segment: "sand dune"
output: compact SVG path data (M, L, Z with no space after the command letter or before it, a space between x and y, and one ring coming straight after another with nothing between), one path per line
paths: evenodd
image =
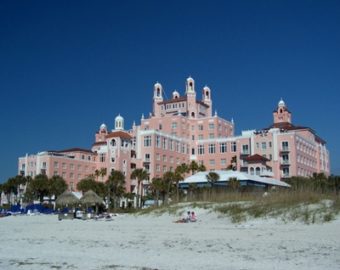
M148 215L144 216L124 215L115 217L113 221L96 221L68 220L58 221L56 216L23 216L9 217L0 219L0 233L1 237L0 256L0 269L151 269L286 269L339 269L340 261L340 218L330 223L307 225L296 222L286 224L281 221L271 219L267 220L254 220L239 224L232 224L228 218L220 218L216 215L200 208L198 212L199 221L195 223L183 224L173 223L176 217L165 214L157 217Z

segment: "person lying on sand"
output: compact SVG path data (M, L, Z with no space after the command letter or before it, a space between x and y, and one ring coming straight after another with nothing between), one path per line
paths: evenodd
M190 218L190 222L196 222L197 220L197 218L194 212L192 210Z
M174 222L176 223L186 223L190 221L191 214L190 211L188 211L186 216L182 216L184 217L180 219L176 221Z

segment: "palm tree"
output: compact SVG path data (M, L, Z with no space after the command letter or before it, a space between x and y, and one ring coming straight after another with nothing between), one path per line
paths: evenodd
M180 181L184 180L185 174L189 172L189 168L186 163L182 163L182 164L176 167L175 172L175 176L174 180L176 185L176 197L177 203L179 200L179 181Z
M231 189L231 190L235 191L238 190L238 189L240 185L240 183L236 177L232 177L230 178L229 179L228 184Z
M206 171L206 168L204 164L203 163L199 165L198 170L200 172Z
M100 175L100 170L96 169L94 173L94 175L97 182Z
M207 181L211 184L211 193L213 188L214 184L220 179L219 173L218 175L216 172L209 172L206 176Z
M125 178L124 174L120 171L117 171L115 170L111 172L111 174L106 182L106 184L108 187L109 193L113 195L113 208L115 208L117 203L117 199L123 195L125 191Z
M101 176L102 180L102 182L104 182L104 178L107 174L107 168L101 168L99 171L99 175Z
M140 202L142 194L142 190L140 190L141 185L143 180L146 180L149 176L148 172L146 170L139 168L138 168L134 170L131 175L131 179L137 179L137 206L138 208L141 207L141 203Z
M57 197L65 191L67 190L67 185L65 181L62 177L58 176L54 176L49 179L48 178L49 184L49 190L50 200L53 195L55 196L55 199L57 199Z
M165 173L164 173L163 177L164 187L164 204L168 204L168 199L171 188L171 187L176 180L178 178L174 172L169 171Z
M193 176L198 170L199 166L195 160L192 160L189 166L190 171L191 170Z
M163 196L164 192L164 181L160 178L153 178L150 185L150 188L152 192L156 199L156 205L159 206L159 195L162 194Z
M28 197L32 199L39 199L42 204L44 196L48 196L49 194L49 181L47 176L45 175L39 174L41 175L37 175L29 184L26 192L27 194L28 191L29 195Z

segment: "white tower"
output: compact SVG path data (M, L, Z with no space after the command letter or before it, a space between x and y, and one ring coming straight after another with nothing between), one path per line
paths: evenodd
M115 130L124 130L124 118L119 114L120 115L116 116L115 121Z
M195 94L195 83L194 79L190 76L189 76L186 81L186 92L184 92L188 95L189 94Z

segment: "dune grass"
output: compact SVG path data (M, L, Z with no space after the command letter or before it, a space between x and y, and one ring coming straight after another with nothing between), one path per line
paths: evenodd
M302 222L306 224L329 222L333 220L340 212L340 197L332 193L321 193L310 191L300 191L280 190L269 194L263 197L263 193L255 193L247 192L243 193L235 192L213 194L209 199L178 203L157 207L152 207L140 210L136 213L142 215L146 214L161 215L166 213L172 215L181 215L189 208L193 209L196 208L210 210L219 214L220 216L229 218L234 223L239 223L250 219L263 218L279 218L285 222L296 221Z

